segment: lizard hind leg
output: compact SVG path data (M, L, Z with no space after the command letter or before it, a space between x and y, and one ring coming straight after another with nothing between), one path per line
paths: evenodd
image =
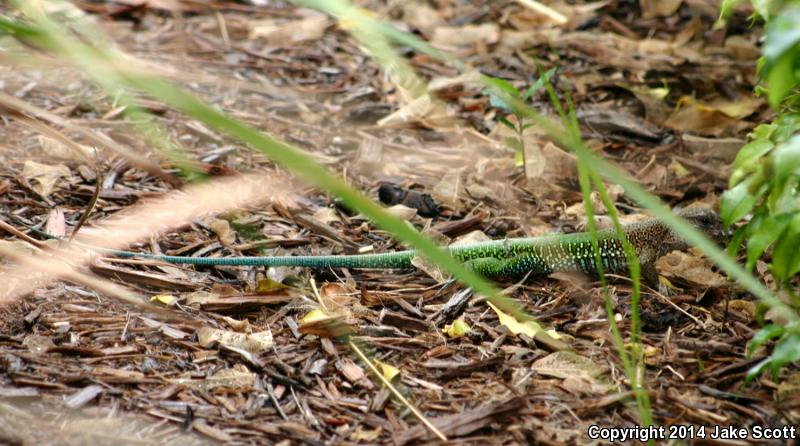
M478 258L469 260L464 263L465 267L489 279L498 279L502 278L513 279L517 279L523 277L530 272L534 275L543 275L551 272L538 257L527 254L523 254L507 259L500 259L492 257Z
M477 258L468 260L464 262L464 266L468 269L477 273L486 278L493 279L501 277L499 272L502 268L502 261L492 257L487 257L483 258Z

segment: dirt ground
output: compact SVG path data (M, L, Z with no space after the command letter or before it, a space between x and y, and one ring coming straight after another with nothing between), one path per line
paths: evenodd
M400 370L394 385L455 444L589 444L591 428L640 427L639 415L609 329L600 284L593 279L563 275L501 284L539 323L566 336L571 353L509 330L483 300L426 266L410 271L175 266L153 261L95 258L73 268L108 279L141 297L150 307L122 300L73 277L44 282L0 308L0 444L202 444L416 444L436 441L434 435L378 381L350 346L302 324L320 299L345 313L356 343L373 359ZM127 1L75 2L119 48L216 107L301 149L410 223L443 240L480 234L497 239L584 230L586 221L573 157L534 127L525 132L525 166L519 165L505 140L514 135L497 120L503 116L476 82L428 56L398 47L430 89L432 102L418 106L333 18L278 2L260 6L231 2ZM526 87L544 71L557 68L551 81L563 101L569 91L585 138L592 150L619 165L670 206L717 207L737 151L752 128L772 116L763 99L753 94L761 31L739 10L725 29L713 29L718 6L704 1L553 3L569 20L561 25L517 2L426 2L359 2L376 15L448 51L483 73ZM179 207L192 199L174 161L159 153L114 100L73 67L30 48L31 58L15 57L13 41L2 40L0 135L0 218L27 236L70 235L100 189L84 232L117 215L133 226L158 227L158 217L137 220L124 213L169 196ZM646 378L654 419L664 426L705 427L705 440L695 431L675 436L700 444L748 444L754 440L711 439L716 427L781 428L800 424L797 366L788 366L777 381L768 374L745 384L745 373L769 352L746 353L747 343L758 328L756 298L733 285L698 253L673 253L659 261L659 270L678 288L669 299L647 288L641 304ZM263 199L223 213L162 225L126 247L170 254L211 256L335 254L402 249L389 235L327 194L293 178L262 155L151 98L139 98L157 125L212 179L236 178L243 172L280 184ZM611 297L623 334L630 326L631 284L622 277L611 284ZM608 184L625 222L645 215L618 186ZM90 149L99 167L73 157L61 137ZM545 91L538 91L529 102L545 115L556 113ZM442 330L459 318L472 328L465 336L451 337ZM7 261L7 272L32 281L39 276L27 267ZM0 229L8 246L30 250L18 233ZM759 440L757 444L798 444L796 440ZM120 146L135 156L127 158L111 146Z

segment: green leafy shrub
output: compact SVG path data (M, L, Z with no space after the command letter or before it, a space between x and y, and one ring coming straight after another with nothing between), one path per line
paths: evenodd
M758 63L759 73L765 85L757 87L757 93L765 92L769 102L778 115L772 123L759 125L749 136L749 142L741 148L734 162L729 188L723 195L721 205L721 216L726 227L752 214L751 219L735 233L731 247L733 252L745 241L747 267L752 269L765 252L770 251L771 255L767 263L778 287L788 299L795 310L800 309L800 294L792 288L792 281L800 271L800 165L800 37L800 2L759 1L753 0L754 16L765 20L766 34L762 56ZM748 350L750 354L770 340L777 340L776 345L771 355L751 369L748 375L749 380L769 368L775 377L784 365L800 360L800 324L790 323L784 326L773 324L767 325L755 335ZM739 1L723 2L720 20L725 19Z

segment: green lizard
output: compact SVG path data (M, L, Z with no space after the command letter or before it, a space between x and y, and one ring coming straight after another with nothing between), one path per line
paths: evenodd
M593 275L597 273L590 235L586 233L561 234L557 233L540 237L499 240L448 247L450 253L473 270L488 278L518 278L530 273L534 276L544 276L557 271L580 271ZM158 260L176 264L189 264L205 266L223 265L242 266L289 266L323 268L350 268L375 269L410 268L417 251L408 250L387 253L352 255L245 257L214 258L159 255L124 251L112 251L116 256L129 258L134 257ZM674 250L685 250L690 246L679 235L657 219L650 219L623 226L626 236L638 254L642 276L650 287L658 287L658 276L654 263L660 257ZM613 229L598 231L597 236L604 269L608 273L625 273L628 268L622 244ZM688 208L676 213L715 241L723 241L725 234L718 215L713 211L694 208Z

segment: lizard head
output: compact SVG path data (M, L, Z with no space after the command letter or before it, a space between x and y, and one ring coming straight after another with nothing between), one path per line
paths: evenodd
M724 229L720 218L718 214L712 210L697 208L686 208L677 212L676 214L717 243L724 243L727 239L728 234ZM677 247L676 249L684 249L689 246L678 233L670 229L666 240L664 241L666 245L672 245Z

